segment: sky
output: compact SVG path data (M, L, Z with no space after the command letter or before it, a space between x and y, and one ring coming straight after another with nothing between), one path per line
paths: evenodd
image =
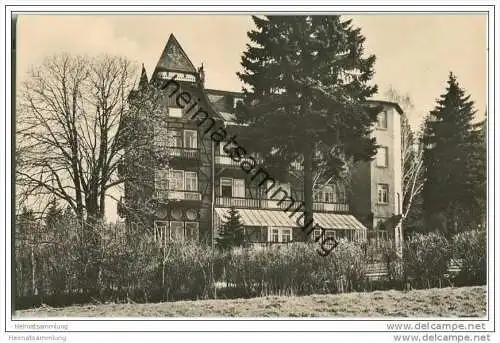
M254 27L250 15L88 15L54 15L19 15L17 30L17 77L19 82L23 81L29 68L41 64L46 57L63 52L78 54L98 55L103 53L124 56L138 63L143 63L150 77L171 32L173 33L193 63L197 68L203 61L206 78L206 87L239 92L243 86L236 75L241 69L241 56L249 40L246 33ZM377 55L374 82L379 86L379 94L373 98L383 99L383 93L390 87L403 94L408 94L415 106L409 117L412 126L417 129L424 115L434 107L436 99L444 92L450 70L455 74L461 86L475 103L479 114L484 114L487 101L487 14L363 14L358 15L347 15L366 37L365 46L366 53ZM109 215L115 215L111 209Z

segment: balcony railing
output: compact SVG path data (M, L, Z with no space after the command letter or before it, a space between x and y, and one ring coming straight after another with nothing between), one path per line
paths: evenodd
M176 190L162 190L160 191L156 191L156 196L158 199L167 200L188 200L197 201L201 200L201 193L194 191L180 190L182 191Z
M248 208L260 208L260 199L245 198L223 197L217 197L216 200L216 205L226 207Z
M300 201L297 201L293 204L288 201L279 202L278 200L248 198L224 197L216 197L216 206L241 208L260 209L277 209L286 210L292 204L291 210L292 211L297 208ZM349 205L341 203L313 203L313 211L324 212L349 212Z
M328 212L349 212L349 204L343 203L319 203L315 202L314 204L313 202L313 211Z
M174 147L165 147L164 150L168 155L170 157L178 157L184 159L191 160L195 160L199 159L199 149L192 148Z
M221 166L230 166L236 168L241 168L241 163L245 161L245 160L250 161L252 160L243 158L238 162L234 161L230 156L226 155L215 155L215 164ZM254 158L254 159L256 163L260 163L260 161L259 160ZM248 162L252 164L255 162L253 161L252 162Z

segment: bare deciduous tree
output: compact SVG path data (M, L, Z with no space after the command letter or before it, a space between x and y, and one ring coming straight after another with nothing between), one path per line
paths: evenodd
M22 199L30 198L43 202L55 197L62 200L69 205L79 218L88 222L102 219L105 213L105 201L111 190L127 181L144 182L145 168L151 165L144 161L144 156L156 156L150 139L153 130L161 129L161 102L154 101L154 93L141 76L140 90L133 90L137 77L137 69L128 59L105 55L93 58L63 54L49 58L39 67L31 70L18 99L16 130L16 189ZM149 97L134 97L135 103L130 100L131 92L150 92ZM125 154L129 154L126 166L121 165ZM131 172L118 173L120 166Z
M402 188L403 200L401 216L397 224L398 225L406 219L412 208L415 198L420 195L423 189L424 182L423 169L423 149L421 141L421 132L413 132L409 122L409 118L413 113L415 107L409 94L402 95L392 87L388 87L390 88L385 92L385 96L390 100L396 102L402 107L404 112L402 116L401 135L402 169L403 189Z

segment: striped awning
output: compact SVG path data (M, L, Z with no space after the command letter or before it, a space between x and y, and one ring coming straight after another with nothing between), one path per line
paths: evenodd
M249 226L283 227L299 227L295 219L301 215L299 214L290 217L290 213L284 211L276 210L250 209L237 209L244 225ZM314 213L314 222L324 229L349 230L367 230L367 228L353 216L348 214L328 213ZM224 222L229 210L228 208L215 208L218 221ZM302 219L299 223L303 223Z

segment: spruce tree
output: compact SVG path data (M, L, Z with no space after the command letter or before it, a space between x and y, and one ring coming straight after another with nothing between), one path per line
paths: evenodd
M45 224L49 231L55 229L58 224L60 224L60 223L63 218L63 212L62 208L59 208L56 200L55 199L50 202L50 203L45 216Z
M33 231L33 229L36 225L37 224L35 216L33 210L28 208L25 206L23 206L21 212L16 217L16 232L20 233L22 238L23 236L24 238L24 234L31 234Z
M479 165L481 158L485 158L485 151L482 147L480 131L476 130L473 121L475 113L473 102L460 86L455 76L450 73L445 94L441 95L426 121L424 133L424 155L425 173L424 196L424 209L430 230L438 229L449 235L461 230L470 228L481 221L481 203L485 203L485 165Z
M243 226L240 215L237 210L233 207L231 207L228 214L225 217L225 222L219 230L218 235L216 239L216 244L219 249L224 250L230 250L232 247L241 246L244 244L244 239Z
M375 140L370 138L371 126L375 121L377 113L380 109L367 106L365 100L377 92L377 86L370 84L374 71L375 55L365 56L363 46L365 39L359 28L354 28L350 20L343 20L338 16L269 16L262 18L253 16L256 29L248 33L251 42L242 58L243 72L237 75L248 87L243 89L246 98L237 110L238 121L246 124L246 142L263 157L265 167L278 178L286 172L292 162L302 163L304 173L304 223L312 222L313 170L327 166L333 175L341 175L347 161L371 160L376 150Z

